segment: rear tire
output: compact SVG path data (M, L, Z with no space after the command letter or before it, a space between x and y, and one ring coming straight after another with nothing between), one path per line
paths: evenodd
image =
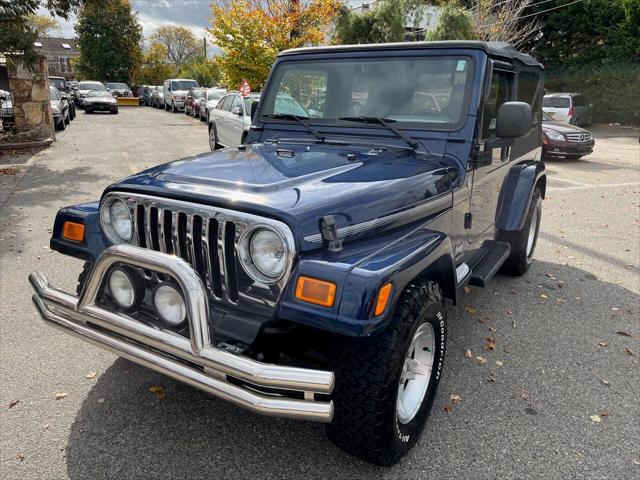
M536 186L531 200L524 225L522 229L517 231L508 231L498 230L496 236L497 240L509 243L511 247L510 255L501 268L499 272L509 275L518 276L524 274L531 265L537 242L541 220L542 206L542 194L539 188Z
M210 150L213 151L217 150L219 147L217 132L215 125L211 124L209 127L209 142Z
M441 376L446 346L446 313L441 289L438 284L425 280L417 280L406 287L396 306L391 325L384 332L368 338L341 337L332 348L330 356L336 377L334 393L335 411L333 422L327 426L328 436L338 447L367 462L385 466L393 465L415 445L429 416ZM420 362L421 357L430 360L431 364Z

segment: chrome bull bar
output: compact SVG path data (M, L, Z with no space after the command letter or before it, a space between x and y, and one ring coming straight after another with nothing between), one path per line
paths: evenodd
M203 390L259 414L323 422L330 422L333 417L333 401L315 399L316 394L331 394L334 384L334 372L262 363L245 356L237 355L215 347L210 342L208 301L203 284L191 266L178 257L129 245L119 245L108 248L98 259L79 297L52 287L41 272L33 272L29 278L34 290L33 301L46 323L137 363ZM104 276L116 262L167 274L174 278L182 290L187 306L190 338L146 325L126 315L109 311L96 304ZM302 399L291 397L290 391L302 392ZM240 382L230 382L229 377L252 384L247 388ZM268 388L270 393L262 393L251 385Z

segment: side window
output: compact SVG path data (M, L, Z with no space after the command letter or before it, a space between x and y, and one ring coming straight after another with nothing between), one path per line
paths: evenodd
M573 97L573 106L578 107L582 107L586 106L586 102L585 97L581 96L582 95L578 95Z
M535 125L538 121L538 111L540 107L540 97L541 97L539 89L540 85L540 74L536 72L521 71L518 76L517 100L528 103L531 106L533 114L532 118L533 118L532 124Z
M240 96L238 95L233 95L233 99L232 101L230 110L234 109L235 108L240 108L242 112L242 100Z
M503 103L510 100L512 96L513 79L514 73L500 70L494 70L489 93L484 101L482 121L482 139L495 138L496 120L497 108Z

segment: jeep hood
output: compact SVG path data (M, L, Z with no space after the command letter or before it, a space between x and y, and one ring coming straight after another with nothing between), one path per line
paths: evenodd
M249 212L282 220L290 226L301 249L319 248L320 219L326 215L333 215L339 228L357 225L391 215L394 221L387 220L377 231L398 226L425 216L438 213L452 205L451 180L458 170L456 162L441 155L421 154L404 148L374 149L368 147L319 144L278 144L268 143L234 149L227 149L190 157L155 167L125 179L109 187L106 191L136 192ZM374 233L373 229L365 228L358 236Z

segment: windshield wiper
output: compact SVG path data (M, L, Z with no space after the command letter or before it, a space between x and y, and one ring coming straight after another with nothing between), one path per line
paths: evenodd
M301 124L306 130L312 134L318 139L322 142L325 142L326 139L327 138L314 128L309 125L305 120L310 117L300 117L293 114L289 114L281 113L279 114L266 114L261 116L268 118L287 120L294 120Z
M405 134L390 124L390 122L395 122L396 120L386 118L371 116L346 116L337 118L340 120L364 123L368 123L379 124L383 126L405 141L409 145L415 150L419 147L418 142L413 139L409 136Z

